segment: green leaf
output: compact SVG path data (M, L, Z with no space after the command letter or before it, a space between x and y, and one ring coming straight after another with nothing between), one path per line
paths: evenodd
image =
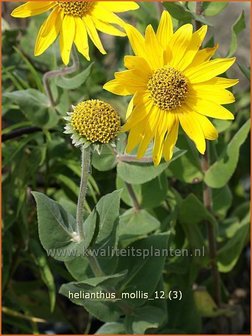
M179 334L198 334L202 333L201 326L201 317L197 308L195 302L191 285L183 288L179 287L175 282L174 286L178 288L182 291L183 295L181 301L177 300L170 300L167 306L168 310L168 323L169 329L173 329L184 330L181 332L176 331ZM174 333L171 331L172 335Z
M208 292L204 289L199 289L195 291L194 292L194 298L197 309L202 317L216 317L224 314L228 310L224 309L218 309L216 304L213 299Z
M50 310L53 311L54 309L56 297L56 290L54 282L54 279L49 266L48 263L48 259L44 254L39 244L36 240L32 239L31 241L30 239L30 247L32 251L33 256L41 274L41 277L46 286L47 286L49 295L50 303Z
M150 181L140 185L139 184L135 185L131 185L133 189L137 199L140 204L141 208L146 208L150 209L154 208L158 206L166 199L167 195L168 183L166 174L163 172L158 176L154 179ZM123 180L117 176L116 184L118 189L123 189L122 196L122 200L128 205L132 207L134 206L132 199L129 194L127 187Z
M118 320L120 313L114 303L114 299L112 295L116 291L111 290L111 286L113 287L125 277L126 272L122 272L115 274L106 276L87 279L83 281L79 282L72 282L61 286L59 293L67 297L74 303L78 305L84 306L87 311L98 319L102 321L109 322L113 322ZM96 298L98 294L102 292L105 293L112 293L102 299ZM85 294L85 297L82 295Z
M189 21L193 19L193 14L181 4L177 2L171 2L165 1L164 3L163 1L163 6L167 9L171 16L180 21L189 20Z
M2 285L3 291L9 279L11 269L12 261L12 253L13 239L10 229L3 234L2 253L2 266L4 270L3 274L2 275Z
M59 118L54 110L50 106L49 100L46 95L45 95L39 91L32 89L25 90L15 91L8 93L4 93L3 96L8 98L16 104L18 105L21 111L32 124L39 127L47 129L56 126L59 120Z
M114 228L116 221L119 217L120 197L122 190L117 190L113 192L102 197L97 204L95 208L99 219L99 232L95 243L97 244L100 243L109 238Z
M243 64L242 64L238 62L237 63L241 71L248 80L250 80L250 68L249 68Z
M210 214L202 203L198 199L194 194L190 194L187 198L183 200L179 207L179 222L182 226L191 248L196 249L202 250L202 248L206 249L206 243L202 233L202 231L199 225L200 224L206 221L209 221L215 225L216 225L215 218ZM206 262L207 256L201 255L203 256L194 256L195 261L200 264Z
M76 223L74 218L68 213L56 202L49 198L43 194L38 192L32 192L37 204L38 223L39 235L40 240L44 248L47 252L47 254L58 260L65 261L70 260L74 258L78 255L79 250L83 251L83 244L76 242Z
M222 12L228 5L230 3L226 2L203 2L203 8L205 17L206 16L215 16Z
M193 183L202 181L203 177L202 169L201 168L198 154L194 146L192 147L191 141L188 141L186 137L179 137L178 142L178 147L185 150L185 154L178 160L176 160L170 164L169 169L172 173L172 175L181 181L187 183Z
M103 325L97 330L95 334L101 335L108 334L114 335L117 334L126 334L125 328L123 324L118 322L109 322L111 323L106 323Z
M220 272L222 272L226 273L231 271L236 264L248 238L249 238L249 231L250 227L249 218L249 213L243 220L240 224L240 226L236 233L218 252L218 268Z
M89 247L96 236L95 233L98 229L98 224L99 226L98 219L98 215L96 209L94 209L89 216L88 216L83 225L85 235L84 238L84 244L86 249L89 248Z
M245 15L243 10L240 16L239 16L233 25L231 31L232 31L230 47L226 57L230 57L233 56L237 49L238 45L238 37L239 33L243 31L246 28Z
M81 72L77 75L73 77L69 78L63 77L59 77L56 82L57 86L67 90L72 90L77 89L83 85L89 77L91 74L93 68L94 62L92 62L85 70Z
M94 168L100 171L107 171L113 169L116 165L116 159L115 155L111 146L107 145L103 145L101 151L101 153L99 154L95 151L92 158L92 164Z
M208 170L205 174L204 180L207 185L213 188L221 188L225 186L228 182L232 176L235 171L239 158L239 153L241 145L245 142L250 130L250 120L248 120L238 131L233 138L229 143L219 158Z
M191 22L193 19L198 21L209 26L212 26L211 22L210 22L202 15L197 15L192 12L189 10L182 4L178 2L173 2L165 1L164 3L163 1L163 6L166 8L173 18L174 18L181 22Z
M65 262L65 265L68 271L72 276L75 280L80 281L87 279L88 275L87 271L89 267L89 263L87 257L82 256L78 256L71 260ZM80 266L81 264L81 268Z
M154 217L149 214L146 210L141 210L137 211L134 209L130 209L125 212L120 218L119 222L118 231L119 239L122 240L133 238L137 236L142 236L147 234L158 229L160 225L159 221Z
M37 135L35 134L31 134L33 135L28 135L24 138L19 140L19 141L8 142L7 144L3 144L3 149L2 147L3 153L3 166L6 166L16 161L18 156L18 155L22 155L24 154L20 153L26 147L28 143L36 139Z
M219 217L223 218L226 216L227 212L232 204L232 200L233 198L232 193L230 189L226 184L223 188L216 189L212 189L213 210L213 212L219 216Z
M168 180L165 171L158 176L154 179L148 182L141 185L141 197L140 204L142 208L146 208L150 209L154 208L158 206L165 200L167 196L168 184Z
M147 182L155 178L163 172L169 165L169 164L177 159L185 153L185 151L177 150L174 154L172 159L168 162L164 162L160 164L160 165L156 167L152 164L134 163L119 162L117 166L117 172L120 178L124 180L126 182L132 184L142 184Z
M145 334L146 330L155 328L155 329L159 327L164 320L166 316L164 316L163 311L163 310L157 307L151 306L146 306L135 309L133 314L126 317L126 322L125 320L126 325L130 325L131 329L129 329L131 335L132 334Z
M127 269L128 271L126 281L122 285L120 291L124 293L136 293L136 291L148 293L150 298L157 285L161 277L166 257L163 251L167 248L168 234L160 234L152 235L144 239L138 241L128 246L127 249L135 252L122 258L119 259L119 264L117 272ZM133 299L124 298L128 305L141 306L146 300L146 298L140 298ZM148 281L143 281L143 279L148 279ZM135 251L142 252L139 254Z
M44 89L41 78L40 77L37 71L32 64L28 59L19 49L14 46L13 47L14 49L21 58L25 63L28 69L31 73L33 77L32 78L34 79L38 90L43 91Z

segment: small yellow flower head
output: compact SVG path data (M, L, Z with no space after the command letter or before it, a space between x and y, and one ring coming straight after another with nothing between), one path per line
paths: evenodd
M65 133L72 133L72 138L73 142L76 146L81 145L85 143L90 144L94 143L97 144L107 144L115 139L120 130L120 119L119 115L111 105L105 102L98 100L88 100L78 104L78 105L73 108L73 112L70 112L68 117L64 118L68 121L68 123L65 128Z

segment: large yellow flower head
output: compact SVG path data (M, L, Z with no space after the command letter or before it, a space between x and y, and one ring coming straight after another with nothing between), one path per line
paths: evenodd
M207 25L193 33L193 26L189 24L183 25L173 34L172 20L168 12L164 11L156 34L150 24L146 29L144 38L134 27L127 25L126 30L133 50L136 56L125 56L125 67L129 69L115 74L115 79L105 84L104 89L119 95L134 95L127 110L127 121L123 128L124 131L130 131L126 151L130 152L138 145L138 157L142 158L149 144L154 140L153 157L154 164L159 165L162 155L166 161L171 159L178 134L179 124L195 144L200 153L204 154L206 147L205 139L214 140L218 137L218 132L206 116L219 119L233 119L233 114L220 104L229 104L235 101L233 94L226 89L238 83L239 80L215 77L224 72L235 62L235 58L219 59L210 60L218 47L199 49L207 33Z
M124 27L125 23L113 12L123 12L138 9L139 6L134 2L128 1L64 1L28 1L28 2L16 8L11 14L13 17L24 18L41 14L51 9L51 13L41 27L37 37L34 52L36 56L41 55L57 38L60 34L60 47L62 60L65 64L69 63L70 54L73 43L75 44L79 52L89 60L89 52L88 35L102 54L106 54L98 34L97 30L111 35L120 36L125 36L125 33L114 26L114 23L120 27Z

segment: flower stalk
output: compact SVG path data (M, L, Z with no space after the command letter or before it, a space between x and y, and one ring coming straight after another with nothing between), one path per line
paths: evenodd
M77 206L76 217L77 233L81 241L82 240L84 239L83 225L84 205L86 197L88 178L90 166L91 151L90 147L84 148L83 146L81 150L82 151L81 160L81 176L80 189L79 193Z
M80 242L82 240L85 238L85 233L83 230L84 212L84 208L86 197L88 180L89 172L90 172L91 158L92 151L91 150L91 145L86 148L83 146L81 149L81 176L80 187L77 206L76 217L77 234ZM89 255L88 258L90 266L95 276L102 276L103 272L95 256Z

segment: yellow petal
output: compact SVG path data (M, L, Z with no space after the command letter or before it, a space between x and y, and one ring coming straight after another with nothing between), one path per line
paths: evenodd
M143 131L144 125L142 124L137 124L135 128L131 129L129 133L128 140L127 138L126 152L129 153L138 145L142 138Z
M139 159L143 157L147 149L153 138L153 133L149 131L148 127L144 132L142 138L142 139L139 145L137 153L137 158L139 158Z
M172 158L173 154L174 147L177 141L178 135L179 123L177 119L177 118L174 117L174 121L173 125L171 129L167 134L164 142L163 151L163 155L166 161L168 161Z
M211 140L216 140L218 137L218 133L216 129L210 121L204 116L200 114L196 113L194 115L198 120L203 132L206 139ZM194 113L193 111L192 113Z
M29 1L24 4L16 8L12 11L11 16L20 18L24 18L32 16L38 15L47 11L53 7L57 5L56 4L54 1Z
M153 70L160 68L164 65L163 56L163 50L160 45L158 41L154 31L151 25L148 25L145 32L145 51L148 56L148 62L150 66Z
M127 131L132 128L134 128L136 124L143 121L143 119L147 118L153 106L153 101L150 99L149 99L143 95L141 95L142 97L142 101L135 106L130 116L127 120L126 124L122 127L123 131Z
M156 166L160 163L163 151L164 139L167 129L167 120L170 113L167 113L163 111L160 114L160 115L157 128L156 127L156 132L154 141L153 156L153 161L155 166Z
M192 34L193 28L191 24L186 24L182 26L173 34L169 42L168 50L169 49L171 53L171 56L170 65L176 67L184 56L184 55L190 44L192 38Z
M130 101L127 108L126 115L126 119L128 119L132 113L134 106L134 95L130 100Z
M103 86L104 89L113 93L116 94L125 96L134 94L137 92L142 92L146 89L146 85L145 81L132 70L128 70L124 71L115 73L115 79L108 82Z
M86 28L89 36L93 42L94 44L102 54L106 54L106 52L104 49L98 34L94 24L91 16L90 15L86 15L82 18Z
M132 93L133 90L130 90L130 88L125 88L127 87L122 86L121 82L118 80L114 79L106 83L102 88L108 91L118 95L125 96L130 95L135 93L135 89Z
M60 35L60 47L62 60L65 65L69 64L71 50L75 35L75 21L74 17L67 15L65 15L63 19Z
M199 51L198 52L195 56L192 63L191 62L190 67L198 66L200 64L209 60L215 53L219 46L217 43L214 47L210 48L206 48Z
M161 112L157 106L153 106L150 111L148 117L144 122L138 124L144 124L145 126L142 141L140 142L137 154L137 157L140 158L144 155L148 147L148 146L154 137L155 134L154 133L159 116Z
M103 1L101 6L108 10L114 12L125 12L131 10L135 10L139 8L139 6L136 2L130 1Z
M115 78L120 81L124 83L124 85L131 87L138 87L141 89L145 89L147 84L145 79L140 76L139 75L137 71L138 70L124 70L126 71L116 72L115 74Z
M144 57L146 56L145 49L145 42L144 38L136 28L128 24L124 27L125 29L130 42L132 48L135 55L146 58Z
M187 96L190 97L191 95L192 99L194 96L198 97L202 99L206 98L206 99L214 102L218 104L230 104L234 102L235 98L233 94L229 91L222 88L209 85L205 85L195 84L191 86L192 90L192 92Z
M126 34L113 26L107 23L103 22L100 20L94 17L92 18L96 28L100 31L107 34L115 36L126 36Z
M103 3L102 1L100 2L96 2L94 7L91 13L91 15L104 22L112 24L110 23L112 23L116 24L122 27L124 27L125 24L124 21L115 14L108 10L103 7Z
M198 84L194 84L191 86L197 87L202 85L203 86L207 85L205 86L217 87L221 89L223 89L231 87L239 83L239 80L237 79L232 79L221 77L215 77L205 82L197 83Z
M141 57L137 56L125 56L124 59L124 63L125 67L131 70L132 69L137 70L139 74L147 80L152 73L152 71L145 59Z
M55 41L60 31L62 23L63 17L63 13L56 7L42 25L37 36L34 53L36 57L37 56L40 55Z
M185 76L189 79L190 83L198 83L206 81L218 75L223 73L233 65L236 59L237 58L219 58L221 59L217 59L205 62L197 66L187 68L184 72Z
M165 49L167 48L169 40L171 37L173 33L173 26L172 19L168 11L164 10L161 17L157 32L157 38L162 47Z
M205 137L197 118L196 119L195 114L185 110L181 108L179 113L177 113L180 123L184 131L188 136L195 144L198 150L201 154L204 154L206 147Z
M196 98L188 97L186 100L186 104L190 110L212 118L227 120L233 120L234 118L233 114L225 108L222 106L216 103L209 100Z
M187 66L191 64L201 45L206 35L207 31L207 26L205 25L198 30L194 33L192 35L191 41L189 46L185 53L183 58L182 58L177 66L177 69L181 71L183 71Z
M89 49L87 33L86 28L83 21L78 17L75 18L76 28L74 42L79 52L88 60L90 60L89 53Z

